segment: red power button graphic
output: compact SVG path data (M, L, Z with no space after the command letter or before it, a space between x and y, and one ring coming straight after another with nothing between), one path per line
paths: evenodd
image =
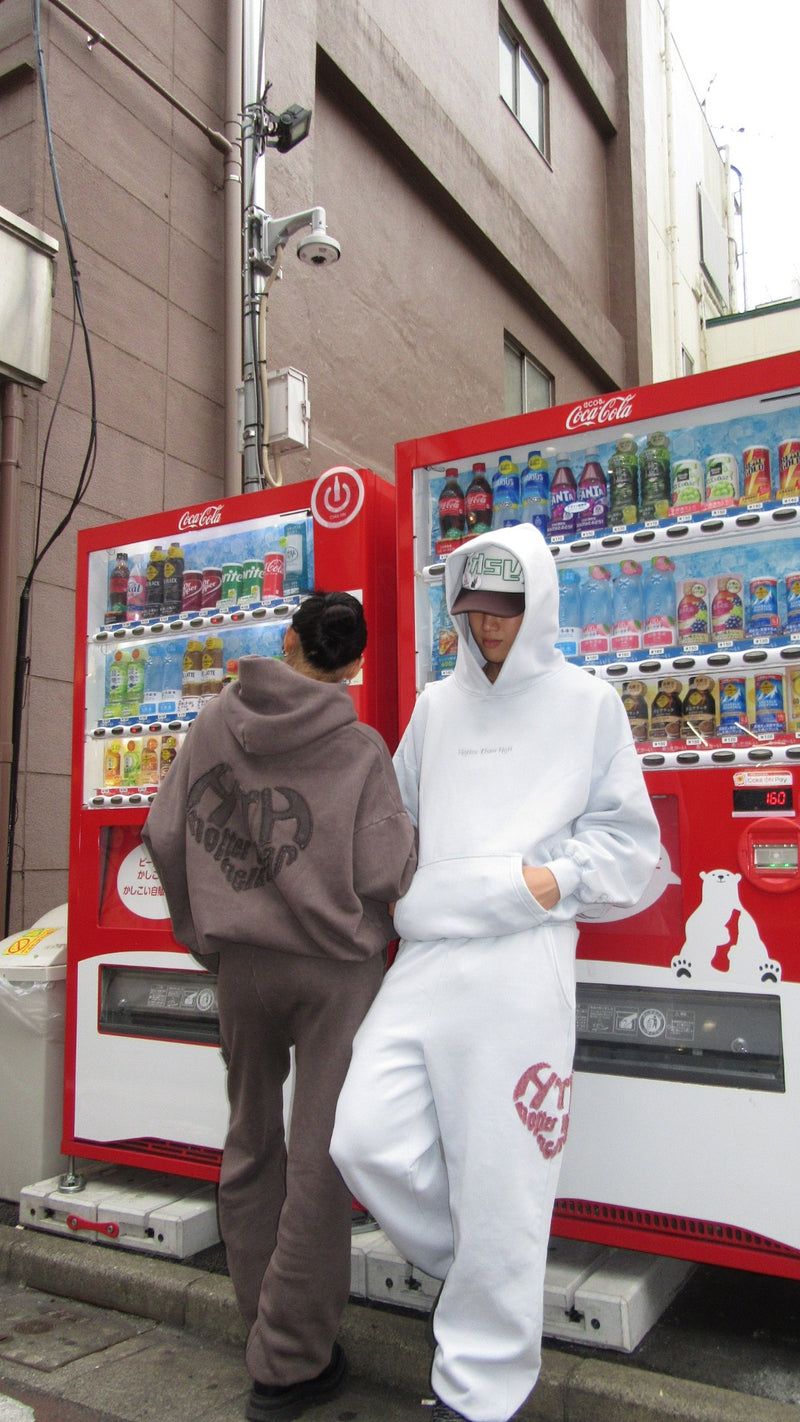
M336 528L351 522L360 511L364 498L364 486L360 474L350 466L334 466L320 475L313 489L311 499L312 514L316 522L327 528Z

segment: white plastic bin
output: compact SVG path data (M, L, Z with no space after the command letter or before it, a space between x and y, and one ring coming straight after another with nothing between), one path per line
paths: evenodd
M62 1122L67 933L67 908L65 904L37 921L31 928L0 941L0 1171L0 1199L16 1200L24 1187L63 1170L66 1164L60 1149Z

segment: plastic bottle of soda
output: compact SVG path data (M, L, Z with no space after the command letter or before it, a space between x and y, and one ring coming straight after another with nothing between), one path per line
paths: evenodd
M669 441L663 432L655 432L647 436L646 446L639 456L640 480L640 517L643 521L666 518L669 514L671 499L671 471Z
M637 522L639 502L639 464L636 442L631 436L621 436L609 461L608 475L609 497L609 508L608 519L610 526L632 525Z
M527 463L521 474L521 509L522 521L533 525L546 537L548 532L549 514L549 467L547 459L537 450L530 450Z
M559 629L555 645L567 656L574 656L579 653L582 629L579 576L574 569L567 569L559 574Z
M659 555L651 559L651 565L645 580L644 595L644 628L643 647L668 647L676 644L677 634L676 595L673 560L665 555Z
M438 499L438 513L440 538L444 540L459 540L464 537L466 522L465 501L464 494L458 481L458 470L450 467L445 474L445 483Z
M492 525L492 514L493 500L492 489L485 475L485 463L474 463L472 479L466 491L465 500L467 532L475 535L489 531Z
M161 607L161 616L165 618L180 615L182 608L182 590L184 567L184 551L178 543L172 543L168 549L164 563L163 593Z
M520 482L518 465L512 460L510 455L502 455L499 461L497 470L492 478L492 529L500 529L520 524Z
M589 450L587 459L579 480L577 490L578 512L578 529L581 534L590 534L604 529L608 522L608 490L605 472L597 457L597 450Z
M580 646L580 654L598 654L607 653L611 646L612 600L612 585L610 569L603 565L592 565L589 569L589 575L581 591L581 608L582 628Z
M643 610L642 581L642 567L636 560L626 559L620 564L620 571L613 585L613 617L611 647L613 651L622 653L639 650L642 644Z
M126 612L125 616L127 622L134 622L142 620L145 614L147 580L146 575L146 564L141 557L137 557L130 568L127 587Z
M145 609L148 618L160 617L163 599L164 583L164 568L166 557L162 545L157 545L151 550L146 572L147 583Z
M575 478L568 460L560 455L556 455L557 466L550 489L550 519L548 532L550 537L571 536L577 532L577 491Z
M126 615L128 580L130 571L127 552L117 551L114 563L109 568L107 595L107 605L104 622L107 626L126 621Z

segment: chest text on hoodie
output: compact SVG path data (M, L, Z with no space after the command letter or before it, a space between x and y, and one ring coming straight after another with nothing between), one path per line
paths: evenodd
M310 807L300 792L287 786L261 786L249 789L240 785L231 766L223 761L202 774L191 786L187 798L187 823L194 840L218 866L236 891L259 887L275 879L281 870L295 861L299 852L309 845L313 832L313 819Z

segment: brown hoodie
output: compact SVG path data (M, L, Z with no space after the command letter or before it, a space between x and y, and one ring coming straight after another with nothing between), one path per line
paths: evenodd
M238 678L204 709L190 731L152 805L143 832L166 894L175 938L196 954L214 954L230 942L263 946L285 952L357 961L381 951L394 935L386 905L407 891L416 863L413 828L404 809L388 751L379 733L358 721L346 687L307 678L277 660L252 656L241 659Z

